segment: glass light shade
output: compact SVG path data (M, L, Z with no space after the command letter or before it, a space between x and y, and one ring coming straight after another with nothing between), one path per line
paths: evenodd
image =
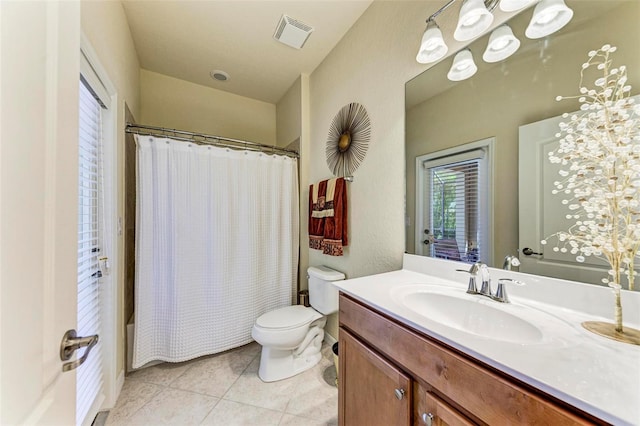
M498 62L507 58L517 51L520 45L520 41L515 37L510 27L506 24L497 28L491 33L487 47L483 55L483 60L489 63Z
M427 27L423 35L419 51L416 57L417 62L424 64L434 62L444 57L448 50L448 46L445 44L442 33L437 24L433 22L430 22Z
M494 18L492 13L488 11L483 0L464 0L461 8L458 22L454 34L454 38L459 41L465 41L470 40L480 35L488 29L492 23Z
M522 9L536 1L537 0L501 0L499 6L502 11L509 12L513 12Z
M525 32L526 36L531 39L541 38L551 34L557 31L566 25L573 18L573 10L567 7L563 0L543 0L535 6L532 18Z
M477 67L473 59L471 51L468 48L457 53L454 58L453 63L450 70L447 75L448 79L452 81L459 81L467 79L474 75L477 71Z

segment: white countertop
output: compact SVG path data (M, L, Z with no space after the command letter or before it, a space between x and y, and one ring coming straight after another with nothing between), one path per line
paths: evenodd
M620 343L590 333L581 326L582 321L612 321L598 314L614 310L611 291L602 287L498 270L490 268L495 287L497 277L515 277L527 283L527 287L509 288L510 307L480 296L465 295L467 276L453 271L461 267L468 269L468 265L405 254L404 269L392 272L342 281L334 284L342 291L407 325L518 379L603 420L616 425L640 425L640 346ZM483 303L498 304L497 308L516 315L526 307L541 312L550 320L540 328L549 331L549 337L537 343L517 343L492 339L472 334L429 319L427 313L420 314L408 308L391 295L391 290L416 285L434 285L447 287L465 297L476 297L486 299ZM637 320L640 315L640 294L625 292L623 299L625 324L639 328Z

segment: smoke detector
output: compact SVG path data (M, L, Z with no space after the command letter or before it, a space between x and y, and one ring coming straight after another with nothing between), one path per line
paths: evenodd
M314 30L312 27L298 20L292 18L283 14L277 26L273 37L277 40L291 47L298 49L302 48L309 36Z

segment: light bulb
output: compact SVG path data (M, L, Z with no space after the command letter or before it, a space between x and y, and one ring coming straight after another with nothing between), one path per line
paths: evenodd
M531 39L541 38L549 35L557 31L566 25L573 18L573 11L567 7L563 0L542 0L535 7L532 18L525 32L526 36Z
M470 40L480 35L490 27L494 17L487 9L483 0L464 0L460 11L458 23L454 32L454 38L459 41L463 41Z
M452 81L459 81L464 80L474 75L477 71L477 67L473 59L471 51L468 48L457 53L454 58L453 63L447 75L448 79Z
M520 41L515 37L510 27L506 24L497 28L491 33L487 47L483 55L483 61L490 63L497 62L505 59L517 51L520 45Z
M430 21L423 35L420 48L416 58L417 62L424 64L438 61L440 59L446 55L448 48L444 41L443 36L441 31L435 22Z

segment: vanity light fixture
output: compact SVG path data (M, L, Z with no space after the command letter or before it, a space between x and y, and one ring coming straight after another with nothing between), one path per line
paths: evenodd
M531 39L541 38L551 34L557 31L566 25L573 18L573 10L566 6L563 0L541 0L535 7L532 18L525 32L526 36Z
M435 62L444 57L448 51L448 47L444 41L442 33L436 22L431 17L427 22L427 27L423 35L419 51L416 57L417 62L423 64Z
M471 77L476 73L477 67L473 59L472 52L468 49L464 49L455 55L451 68L447 75L448 79L452 81L461 81Z
M464 0L460 10L459 19L454 34L454 38L459 41L463 41L470 40L484 33L491 25L493 21L493 15L487 8L483 0Z
M509 25L505 24L495 29L492 33L491 33L487 47L483 55L483 60L488 63L492 63L502 61L517 51L520 45L519 39L515 37Z
M499 6L502 11L507 12L514 12L524 8L525 7L536 1L537 0L501 0Z
M490 27L494 20L493 11L499 5L500 9L507 13L515 12L537 2L530 22L525 32L526 36L531 39L541 38L556 32L567 24L573 18L573 11L567 7L563 0L462 0L462 5L459 12L459 19L453 36L456 41L467 41L480 36ZM453 4L457 0L449 0L446 4L426 19L427 26L423 34L416 61L422 64L435 62L443 58L448 53L448 48L441 30L435 21L436 17ZM505 24L494 30L490 36L487 47L482 58L489 63L499 62L507 58L517 51L520 45L520 40L514 36L513 32L509 26ZM457 53L448 76L453 81L463 80L473 75L477 70L470 51ZM465 65L470 63L469 68Z

